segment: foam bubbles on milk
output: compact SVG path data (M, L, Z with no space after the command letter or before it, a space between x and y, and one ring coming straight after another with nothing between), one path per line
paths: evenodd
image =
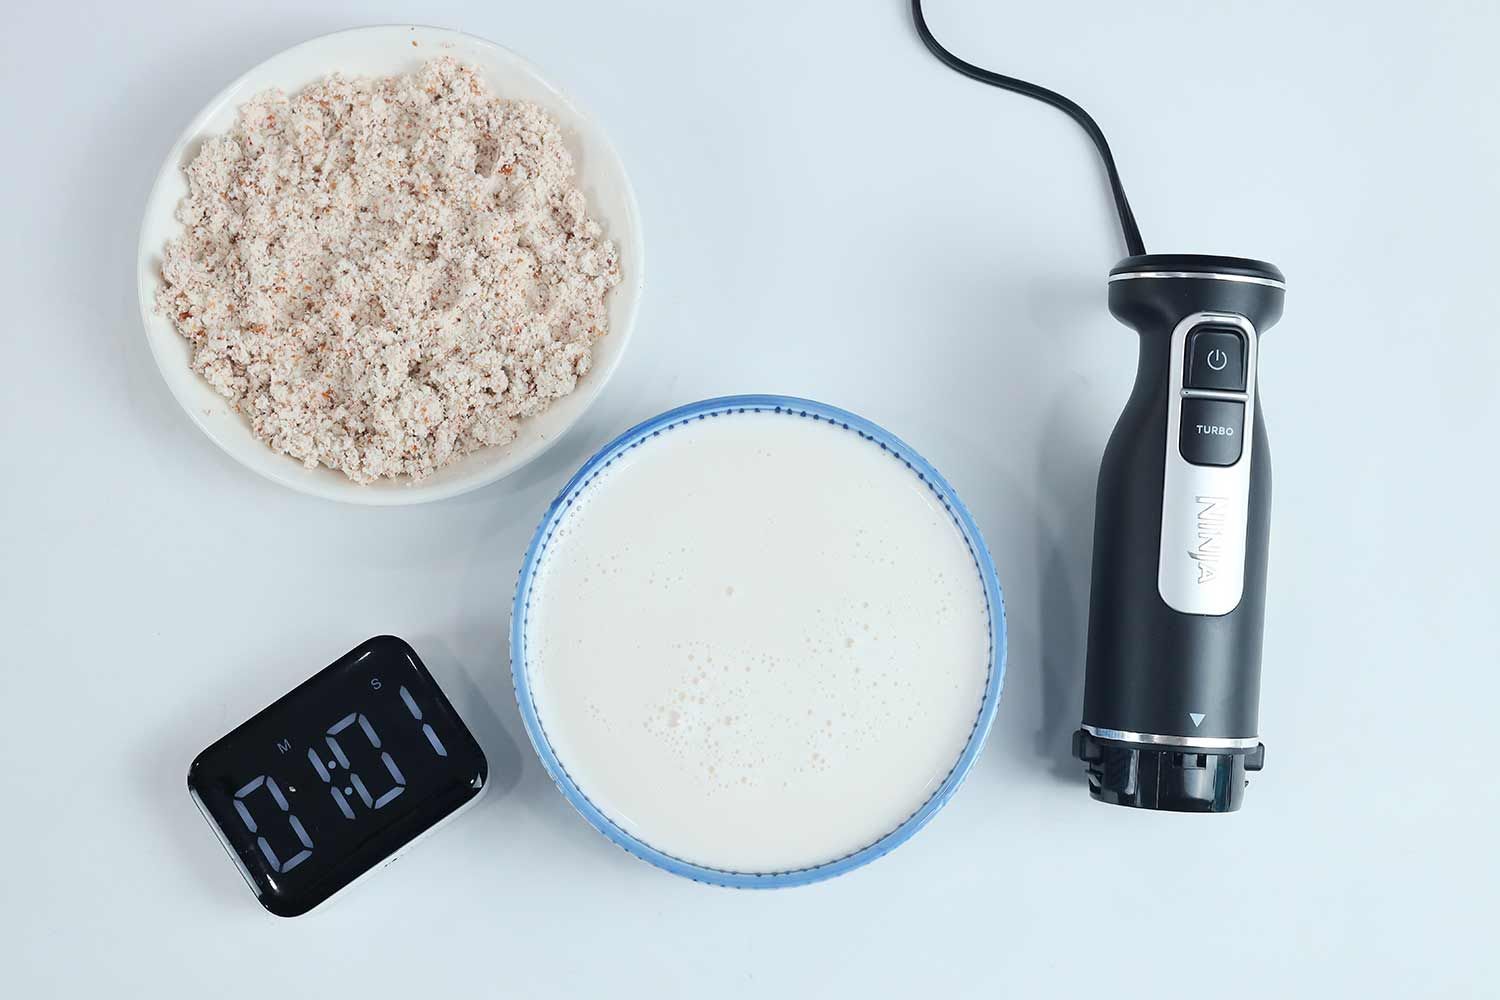
M782 788L829 771L838 763L862 752L894 728L908 728L925 711L924 698L912 663L870 652L880 643L865 600L858 619L821 612L822 628L804 634L802 648L795 656L774 655L752 647L733 648L700 639L673 644L677 668L662 697L647 706L640 728L657 740L712 794L775 780ZM805 684L796 700L779 696L788 686L784 673L789 668L814 675L810 692ZM725 597L733 597L733 585L724 586Z
M764 734L768 721L765 708L749 709L775 700L779 658L752 650L724 650L702 640L677 643L675 649L681 661L674 681L664 690L664 696L648 708L641 726L682 762L685 769L710 791L760 784L775 752L759 735L746 738L750 734Z

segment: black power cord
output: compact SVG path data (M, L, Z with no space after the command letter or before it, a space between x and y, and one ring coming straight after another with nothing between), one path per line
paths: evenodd
M921 0L912 0L912 16L919 35L926 46L939 60L957 72L984 83L1021 94L1046 103L1064 112L1083 128L1095 145L1106 169L1128 254L1132 256L1142 255L1146 252L1142 237L1122 185L1110 147L1100 127L1084 109L1067 97L1045 88L1025 81L995 73L962 60L941 45L934 36L925 21Z

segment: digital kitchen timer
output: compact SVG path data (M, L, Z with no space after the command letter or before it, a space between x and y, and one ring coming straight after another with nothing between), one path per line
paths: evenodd
M264 907L276 916L303 915L478 800L487 786L488 765L481 748L412 648L398 637L384 636L369 639L201 752L188 769L188 789Z

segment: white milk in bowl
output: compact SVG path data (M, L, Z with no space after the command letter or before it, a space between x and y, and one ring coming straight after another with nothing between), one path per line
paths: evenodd
M533 741L564 791L598 828L636 853L683 874L734 884L869 859L911 833L951 793L981 742L998 697L1002 614L988 556L966 512L937 475L883 431L839 410L778 397L738 397L676 410L617 441L579 475L539 531L519 587L513 637L517 690Z

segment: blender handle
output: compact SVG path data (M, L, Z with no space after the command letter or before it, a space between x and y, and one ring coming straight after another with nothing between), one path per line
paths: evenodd
M1097 495L1083 726L1075 736L1075 753L1088 765L1093 796L1119 804L1186 811L1225 811L1239 807L1246 772L1261 765L1258 712L1271 489L1269 446L1256 392L1260 336L1280 315L1285 286L1278 270L1258 262L1190 255L1155 255L1124 260L1110 276L1110 310L1139 333L1140 353L1135 387L1104 452Z

